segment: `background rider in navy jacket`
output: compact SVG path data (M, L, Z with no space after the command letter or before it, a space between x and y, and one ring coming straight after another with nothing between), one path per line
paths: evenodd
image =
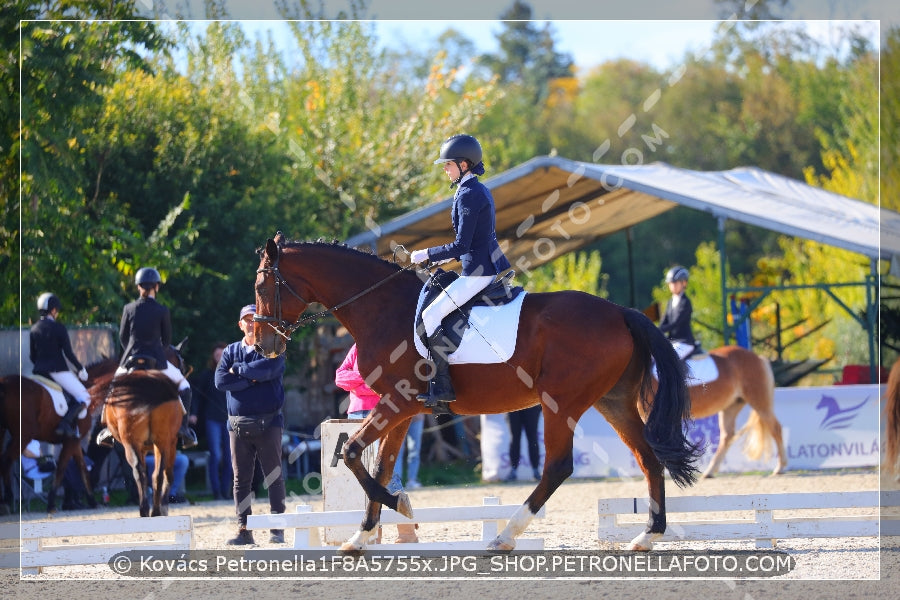
M660 322L659 328L668 337L680 358L685 359L695 351L696 345L691 326L692 312L692 304L685 291L689 276L688 270L681 266L675 266L668 271L666 278L672 297L668 300L664 315Z
M49 292L41 295L36 302L41 316L40 320L32 326L29 336L30 346L30 359L33 365L33 373L52 379L73 396L74 402L69 401L68 409L55 431L56 435L73 438L79 438L76 425L77 415L90 404L90 396L81 381L87 381L88 375L86 370L77 359L72 349L69 335L65 326L55 320L62 306L57 296ZM71 371L66 359L71 363L78 372L78 378Z

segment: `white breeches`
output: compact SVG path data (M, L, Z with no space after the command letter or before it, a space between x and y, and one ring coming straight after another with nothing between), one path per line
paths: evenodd
M680 359L684 360L695 348L695 346L678 341L671 341L672 345Z
M461 276L446 287L430 305L423 310L422 317L427 336L431 336L440 325L443 319L453 311L464 304L484 289L494 280L496 276Z
M178 389L181 390L188 388L190 384L177 367L167 360L166 367L162 372L166 374L172 381L178 385ZM129 372L127 370L120 366L116 370L115 377Z
M50 373L51 378L74 397L77 401L85 405L90 405L90 400L89 394L84 386L74 373L70 371L63 371Z

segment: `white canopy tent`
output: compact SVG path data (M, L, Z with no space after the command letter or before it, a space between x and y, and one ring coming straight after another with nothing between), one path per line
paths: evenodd
M871 260L871 275L863 282L850 283L866 286L871 300L865 319L859 319L849 307L845 307L869 333L871 365L874 370L874 348L877 325L877 260L900 262L900 214L753 167L745 167L719 172L704 172L674 167L663 162L644 165L604 165L546 156L537 157L485 181L495 199L498 240L515 269L527 270L660 214L679 205L711 213L719 219L723 301L736 290L725 287L724 222L729 219L831 245L864 255ZM365 246L386 257L399 245L411 250L450 242L452 233L448 216L453 197L448 197L351 237L346 243L355 247ZM723 304L723 329L729 338L726 300Z

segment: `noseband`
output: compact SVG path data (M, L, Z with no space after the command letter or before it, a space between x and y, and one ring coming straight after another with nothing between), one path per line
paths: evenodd
M314 321L324 314L320 313L304 318L299 318L292 323L283 318L281 295L282 286L305 305L310 304L292 288L282 275L278 266L278 257L272 266L258 269L257 274L262 273L275 276L275 316L262 316L254 313L253 321L268 324L276 333L284 338L286 342L291 340L291 334L309 321Z
M376 289L401 273L411 268L416 268L415 263L401 268L383 279L354 295L350 298L320 312L303 317L302 315L294 322L287 321L283 316L281 297L281 288L283 287L292 295L305 305L311 304L295 291L281 274L279 266L281 248L279 254L271 266L259 268L257 274L262 273L275 276L275 314L271 316L254 315L253 321L268 324L279 335L284 338L286 342L291 340L291 336L296 330L305 325L317 322L320 318L341 308L348 305L363 296Z

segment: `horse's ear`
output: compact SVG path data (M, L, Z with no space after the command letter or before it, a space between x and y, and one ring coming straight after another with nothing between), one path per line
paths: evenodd
M277 260L279 253L279 247L274 239L268 239L265 250L266 256L269 262L274 264Z
M187 341L188 340L188 336L187 336L180 342L175 347L175 349L180 353L181 353L184 345Z
M281 231L277 231L275 237L274 236L274 241L280 248L284 243L285 239L283 234Z

